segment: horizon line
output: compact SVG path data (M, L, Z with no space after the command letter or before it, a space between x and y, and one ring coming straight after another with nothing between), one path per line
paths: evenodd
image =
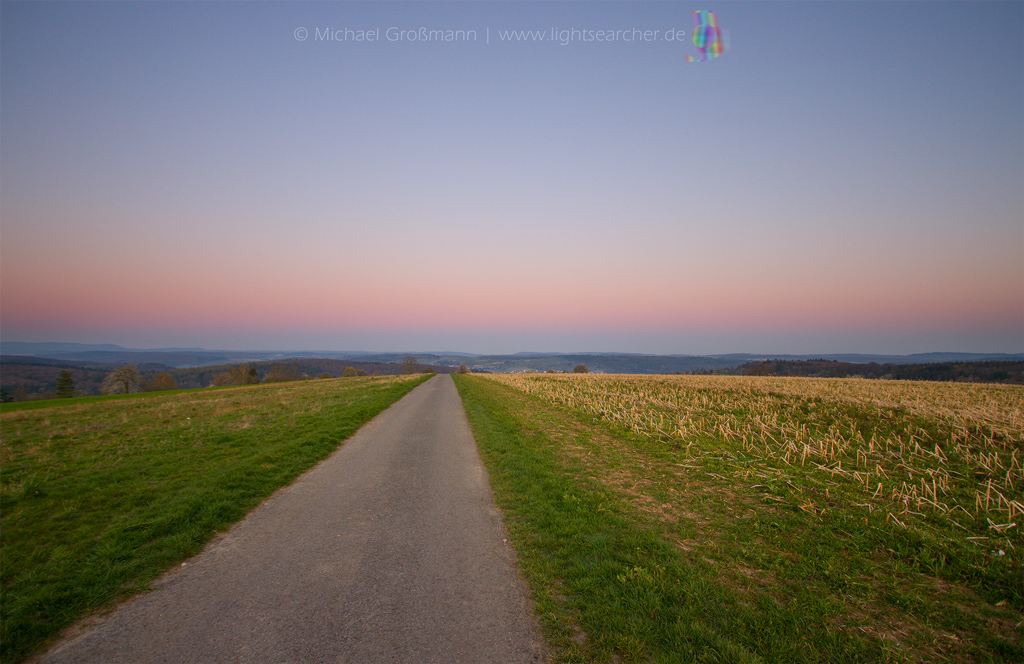
M319 353L373 355L454 355L481 357L492 356L539 355L621 355L655 357L701 357L748 356L769 358L774 356L861 356L910 357L924 355L989 355L1024 356L1024 351L991 351L933 350L913 353L832 351L828 352L766 352L734 351L698 354L681 352L667 353L658 353L623 351L554 351L526 350L510 352L472 352L453 350L340 350L318 349L311 350L293 349L235 349L173 346L146 348L129 347L111 343L89 343L58 341L32 342L17 341L0 341L0 349L6 345L62 345L90 347L113 347L125 352L154 352L177 353L195 352L212 353L273 353L278 354L297 353L314 354ZM3 353L9 355L33 356L31 352Z

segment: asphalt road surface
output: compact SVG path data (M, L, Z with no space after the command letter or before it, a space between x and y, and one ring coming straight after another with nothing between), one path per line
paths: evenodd
M41 662L168 663L428 662L507 663L544 661L543 645L530 614L528 599L459 398L450 375L439 375L423 384L365 426L329 458L272 497L201 554L157 581L157 589L125 604L100 623L59 644L42 658Z

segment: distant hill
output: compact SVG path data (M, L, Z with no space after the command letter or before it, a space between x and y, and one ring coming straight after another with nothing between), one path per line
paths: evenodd
M438 372L450 372L464 362L475 372L571 371L576 365L585 364L591 372L636 374L711 373L738 373L768 371L773 375L859 376L929 380L965 380L995 382L1017 382L1024 354L945 353L941 352L899 356L855 354L809 355L774 355L730 354L705 356L614 353L559 353L529 352L501 355L476 355L458 352L432 353L381 353L350 351L222 351L191 348L130 349L109 344L0 342L0 385L9 396L17 393L25 398L40 398L55 389L56 379L62 369L72 370L76 388L87 394L97 394L105 372L119 365L134 363L147 377L166 370L181 387L206 387L231 365L245 363L255 366L262 377L273 363L295 364L300 374L315 376L325 372L337 376L348 366L373 374L396 374L408 354Z
M791 361L815 359L833 360L857 364L882 363L894 365L946 361L1024 361L1024 354L934 353L904 356L853 355L761 356L738 354L709 356L594 353L560 354L552 353L519 353L512 355L481 355L469 357L450 357L434 355L416 354L421 360L444 364L456 364L464 361L472 370L497 372L540 371L570 371L579 364L585 364L591 372L613 373L656 374L684 373L735 368L745 363L770 359L779 359ZM397 361L393 355L381 354L372 357L385 361Z
M502 355L480 356L462 359L473 371L507 372L530 371L572 371L577 365L584 364L591 372L629 374L656 374L687 373L695 370L724 368L736 366L741 362L698 356L667 356L616 354L571 354L523 355Z
M1024 384L1024 361L971 361L906 364L851 363L820 359L816 360L774 360L745 363L735 368L715 371L716 374L778 376L823 377L858 377L880 379L1003 383L1012 384Z
M880 364L913 364L955 362L973 362L993 360L1004 361L1024 361L1024 353L1009 354L1003 353L970 353L948 352L932 352L906 355L841 354L808 354L804 355L784 354L736 354L714 355L713 357L732 361L745 362L771 360L825 360L859 364L875 363Z
M0 356L0 387L6 395L17 401L54 398L58 376L64 370L71 371L76 391L82 396L99 395L105 375L123 362L68 362L56 359L21 356ZM400 363L368 362L322 358L290 358L286 359L246 363L255 368L262 381L271 369L283 365L296 367L295 375L314 378L326 373L338 378L348 366L369 375L395 375L401 373L404 366ZM167 373L175 382L179 389L203 388L211 385L217 376L239 363L194 367L176 367L163 364L137 362L143 384L159 373ZM454 367L421 364L418 370L449 373L454 371ZM138 357L151 357L150 353L137 353Z
M0 342L0 354L7 355L33 355L44 356L49 353L70 353L88 351L102 351L115 352L129 350L115 344L92 344L49 342L32 343L16 342Z
M223 351L198 348L179 348L133 349L107 344L43 343L0 342L0 356L22 356L51 359L74 363L97 363L109 365L152 363L164 364L171 367L195 367L234 363L251 362L297 358L338 358L363 357L367 353L323 351Z
M10 397L18 401L36 398L52 398L56 388L57 379L63 370L70 370L76 390L83 396L99 394L101 385L107 373L117 365L98 363L71 363L51 359L15 356L0 356L0 388ZM165 365L140 363L138 367L143 374L153 374L173 368Z

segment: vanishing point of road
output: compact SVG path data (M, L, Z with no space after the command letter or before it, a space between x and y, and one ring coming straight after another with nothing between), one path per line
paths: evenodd
M61 643L41 659L49 663L322 663L523 663L544 661L543 645L530 614L527 591L518 571L459 397L450 376L438 375L421 385L360 430L327 459L275 495L185 565L159 579L155 590L128 602L98 624Z

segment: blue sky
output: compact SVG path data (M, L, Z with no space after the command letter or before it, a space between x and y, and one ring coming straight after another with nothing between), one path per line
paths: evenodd
M1024 3L557 2L277 3L3 3L0 9L0 333L5 340L107 342L131 346L382 350L722 352L829 352L1024 351ZM657 30L660 40L561 43L501 40L507 30ZM688 63L694 10L713 10L729 35L729 51L708 62ZM390 41L390 29L475 30L475 42ZM343 29L378 30L379 42L326 41L315 35ZM686 31L686 41L663 41L668 29Z

